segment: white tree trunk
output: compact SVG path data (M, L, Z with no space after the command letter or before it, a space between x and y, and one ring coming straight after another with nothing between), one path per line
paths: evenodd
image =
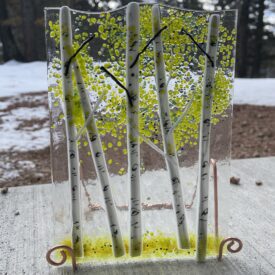
M79 163L79 159L77 143L75 139L76 135L76 129L73 123L72 111L73 107L73 98L72 75L70 67L66 75L66 65L72 53L72 43L71 20L70 11L68 7L62 7L60 11L60 44L62 67L62 84L64 100L64 107L66 131L67 142L69 183L71 187L71 200L72 222L72 245L76 257L83 257L83 251L82 228L81 219L80 196L80 182Z
M170 117L168 97L166 78L165 65L163 55L163 48L161 36L160 34L154 41L154 52L156 76L156 83L158 96L161 128L163 140L164 152L166 156L166 163L169 173L171 182L173 199L173 206L175 213L177 225L178 244L179 248L189 248L190 246L185 211L185 205L183 199L179 171L179 166L173 132L172 135L169 131L172 126ZM160 30L161 21L160 23L160 11L158 5L154 5L152 9L152 14L153 36Z
M139 62L138 60L132 68L129 68L138 54L139 48L139 4L133 2L128 4L126 13L127 31L126 62L126 87L129 93L131 100L127 99L127 135L128 157L128 168L130 187L130 200L129 204L130 206L129 210L130 218L130 234L129 251L131 256L140 256L142 249L142 235L141 212L140 178L140 157L139 132L139 123L138 119L139 109Z
M219 31L219 25L220 19L219 15L211 15L209 21L207 45L206 52L212 60L210 60L206 55L205 60L205 64L204 80L202 94L202 110L200 126L199 151L199 174L198 178L199 194L198 201L197 234L196 253L197 261L201 262L205 260L207 247L207 234L208 212L208 193L209 185L210 163L210 142L211 120L211 113L213 94L213 90L215 75L215 71L217 51Z
M104 154L102 147L101 141L93 114L93 110L91 105L89 96L85 88L84 82L77 61L73 61L73 65L78 89L79 90L80 98L84 116L86 122L89 118L90 122L87 124L88 138L90 147L98 178L101 185L102 190L104 198L107 215L108 222L112 240L113 253L115 257L119 257L124 255L125 253L124 245L121 232L117 215L116 208L112 193L111 186L109 180L109 175Z

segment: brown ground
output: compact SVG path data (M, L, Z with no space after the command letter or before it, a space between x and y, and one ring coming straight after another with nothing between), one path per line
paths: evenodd
M232 144L232 159L258 157L275 156L275 107L252 106L246 105L238 105L234 107L233 133ZM0 169L0 187L9 186L15 186L29 184L49 183L51 181L50 172L50 151L49 147L42 150L23 152L16 151L2 152L0 146L0 162L11 165L12 169L17 169L19 172L19 176L14 179L9 179L1 178L1 166ZM43 105L45 106L47 101L47 97L45 93L36 93L41 95L41 99L30 100L30 95L26 94L19 100L7 98L0 98L0 101L4 101L11 100L11 103L6 110L1 110L2 114L18 107L27 107L31 108ZM36 119L31 122L22 120L22 122L18 128L31 127L34 129L39 129L43 124L45 128L45 119L38 120ZM25 168L23 167L17 168L21 160L30 160L35 164L35 168ZM1 112L0 114L0 125L1 123ZM26 100L23 99L25 95Z
M275 156L275 107L256 106L242 105L235 105L234 108L233 129L232 146L232 159L251 158L260 157Z

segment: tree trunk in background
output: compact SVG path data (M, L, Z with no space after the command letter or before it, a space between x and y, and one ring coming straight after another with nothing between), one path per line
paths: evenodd
M238 25L237 46L237 50L236 54L237 56L236 73L237 77L247 77L248 53L248 49L249 27L248 28L249 21L249 8L251 0L244 0L239 2L239 12Z
M79 10L91 11L92 9L88 2L88 0L69 0L68 6L71 8L73 8ZM64 5L62 1L61 2L62 4L60 5Z
M22 16L21 14L22 19L23 39L24 43L23 44L23 54L25 58L25 61L32 61L36 59L37 57L37 51L36 42L38 39L35 35L35 30L34 26L35 18L34 9L35 5L32 0L21 0L21 6Z
M9 61L7 60L14 59L21 60L24 58L23 57L16 42L17 42L14 36L13 30L16 25L20 24L20 20L19 16L17 16L11 17L8 10L7 3L9 3L3 0L0 0L0 39L3 44L3 57L4 61ZM9 4L11 4L12 1L11 0Z
M60 0L56 1L52 0L44 1L46 0L38 0L34 1L30 0L0 0L0 39L3 44L3 57L5 62L11 59L15 59L19 61L23 61L46 60L45 40L44 19L44 7L48 6L57 7L63 5L67 5L71 8L85 10L91 10L87 0Z
M33 5L34 21L33 29L36 50L35 51L36 59L41 60L45 60L46 56L45 41L44 20L44 13L45 1L41 0L36 0L34 7Z
M252 77L259 77L260 75L262 59L263 38L264 28L264 20L263 22L265 6L264 1L265 0L258 0L258 13L256 26L255 45L254 52L253 56L254 56L252 64Z
M188 9L197 10L202 9L202 4L197 0L187 0L186 3L187 4L183 7Z

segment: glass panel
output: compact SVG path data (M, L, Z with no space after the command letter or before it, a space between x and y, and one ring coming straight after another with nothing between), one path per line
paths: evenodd
M138 113L139 127L136 131L140 155L141 220L142 248L141 256L132 259L137 260L151 257L156 258L174 258L195 257L196 251L199 155L199 131L202 108L202 96L205 65L207 58L205 53L208 30L208 23L211 12L182 10L160 5L161 25L161 32L154 37L152 26L152 4L141 4L139 8L140 32L137 40L139 55L138 61L139 103ZM130 100L124 88L117 84L117 80L130 91L131 80L126 80L127 69L126 64L127 29L133 32L137 30L126 27L126 7L107 13L93 13L71 10L71 17L73 44L73 54L85 40L94 35L93 39L82 48L69 66L72 73L73 90L72 95L72 127L76 128L78 138L81 195L80 202L81 208L84 249L84 258L77 261L97 261L114 259L112 250L113 246L106 206L103 196L104 180L99 180L100 171L96 170L93 158L92 142L86 129L85 116L78 87L78 82L73 64L76 60L93 110L92 114L100 138L110 180L110 187L115 203L113 207L116 211L127 255L116 260L130 260L129 250L131 221L130 217L140 214L137 202L137 213L129 212L131 175L133 175L133 166L129 167L129 155L134 147L127 146L127 109L131 108ZM53 209L55 221L55 237L54 244L65 244L72 245L71 187L69 183L64 98L62 87L62 70L60 47L60 9L48 7L45 11L48 66L49 100L51 119L51 142L53 193ZM232 107L232 97L235 57L236 11L215 11L220 17L219 37L212 107L210 157L218 160L219 194L219 240L226 236L229 221L230 195L227 187L229 179ZM173 178L167 169L169 146L165 148L162 140L168 141L162 136L158 92L155 79L156 70L153 45L158 39L162 40L168 98L167 105L169 109L172 128L169 133L174 141L179 164L179 180L183 195L183 204L187 205L185 210L187 227L190 240L190 249L179 249L180 236L177 232L177 215L173 208ZM217 252L215 237L214 196L213 181L209 182L208 237L207 256L214 256ZM128 61L136 66L134 59Z

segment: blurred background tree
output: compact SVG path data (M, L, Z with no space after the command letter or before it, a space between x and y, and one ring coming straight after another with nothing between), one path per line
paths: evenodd
M192 9L218 10L225 9L238 9L238 29L236 77L275 77L275 0L165 0L158 2L183 8ZM98 0L0 0L0 41L3 45L3 56L4 62L13 59L26 62L37 60L46 60L44 32L44 15L43 10L45 6L52 7L67 5L75 9L93 11L100 11L112 9L128 4L129 0L112 0L110 1ZM139 0L135 2L153 2Z

